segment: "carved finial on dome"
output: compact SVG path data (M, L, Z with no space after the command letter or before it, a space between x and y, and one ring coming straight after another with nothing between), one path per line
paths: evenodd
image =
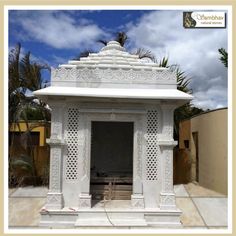
M101 51L114 50L125 51L125 48L121 46L119 42L115 41L111 41L109 42L108 42L106 46L101 49Z

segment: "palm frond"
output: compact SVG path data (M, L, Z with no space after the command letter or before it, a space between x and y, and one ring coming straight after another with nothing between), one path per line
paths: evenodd
M79 60L83 57L88 57L90 53L94 53L94 51L90 49L86 49L88 50L85 50L81 52L71 60Z
M223 63L226 68L228 67L228 54L224 48L219 48L221 49L218 49L219 54L221 55L220 59L222 63Z
M191 78L189 78L186 76L186 72L185 71L181 71L179 67L176 70L177 84L177 88L182 91L188 93L192 94L192 91L188 86L191 80Z
M161 67L169 68L167 67L169 67L168 62L168 57L164 57L160 60L159 65Z
M98 39L100 40L97 40L97 42L103 44L105 47L107 45L108 41L102 39Z
M137 55L138 55L139 59L143 59L147 58L145 59L149 59L153 62L156 62L156 58L154 54L149 50L147 50L143 48L139 48L132 54Z

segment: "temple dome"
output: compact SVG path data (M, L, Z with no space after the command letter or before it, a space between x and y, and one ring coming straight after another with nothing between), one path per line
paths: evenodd
M161 67L156 63L144 61L140 59L138 55L134 55L127 52L124 47L121 46L119 42L114 41L110 41L107 45L102 48L98 53L89 53L89 56L80 58L80 60L70 60L69 59L68 64L64 64L59 66L61 68L69 68L73 67L80 68L101 68L128 69L143 70L141 69L150 70L160 70L162 71L167 69L162 67Z
M108 42L106 46L101 49L101 51L112 50L114 50L125 51L124 47L121 46L119 42L115 41L112 41Z

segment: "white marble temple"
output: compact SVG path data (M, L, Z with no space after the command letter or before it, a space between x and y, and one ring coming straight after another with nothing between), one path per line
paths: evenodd
M52 110L51 136L48 142L51 148L50 159L50 184L46 204L41 212L41 226L52 227L62 226L69 227L76 227L102 225L111 224L104 211L93 206L90 188L91 168L91 133L93 121L112 122L129 122L133 124L133 151L132 192L128 207L124 206L118 209L110 209L109 214L117 226L181 227L180 216L181 212L176 206L173 185L173 147L178 143L173 140L173 115L174 109L192 99L192 96L177 90L176 74L166 68L161 68L157 64L144 62L135 55L131 55L115 41L111 41L98 53L90 54L87 58L83 58L79 61L70 61L65 65L61 65L56 69L52 69L51 86L34 92L34 94L48 103Z

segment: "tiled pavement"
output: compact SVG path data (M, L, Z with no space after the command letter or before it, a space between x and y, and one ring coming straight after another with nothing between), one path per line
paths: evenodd
M176 203L180 210L182 210L181 222L185 228L214 228L227 229L227 197L221 194L211 190L202 187L194 183L190 183L186 185L175 185L174 187L176 195Z
M209 229L227 229L227 197L221 194L205 188L193 183L190 183L186 185L175 185L174 188L176 195L176 202L179 209L182 210L181 221L184 228ZM39 211L44 204L47 191L47 188L39 187L31 188L33 187L24 187L26 188L10 189L9 192L9 228L27 227L36 228L40 219Z

